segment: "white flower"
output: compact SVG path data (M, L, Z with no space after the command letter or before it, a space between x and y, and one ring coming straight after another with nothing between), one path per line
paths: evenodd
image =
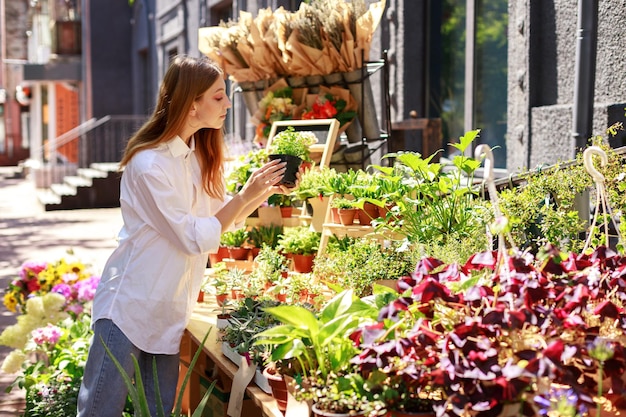
M5 359L2 364L1 371L8 374L13 374L19 372L21 369L22 364L26 361L26 354L22 351L17 349L10 352Z

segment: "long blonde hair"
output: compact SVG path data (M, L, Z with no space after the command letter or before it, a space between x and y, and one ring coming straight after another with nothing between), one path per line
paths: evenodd
M142 150L156 147L162 143L171 140L182 130L194 101L199 99L223 74L222 70L214 63L206 57L197 58L185 56L177 56L172 61L164 77L160 89L156 108L148 120L128 141L120 164L123 168L136 153ZM223 199L225 193L224 180L224 154L223 129L203 128L194 134L196 151L201 168L203 185L205 190L211 197Z

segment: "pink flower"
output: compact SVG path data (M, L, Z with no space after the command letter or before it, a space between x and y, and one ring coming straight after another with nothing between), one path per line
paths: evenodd
M33 340L36 344L41 345L47 343L53 345L57 343L62 334L62 330L58 327L51 324L46 325L48 326L42 328L38 328L32 331Z
M90 278L77 282L74 286L77 293L77 299L82 302L92 301L94 297L97 287L100 281L100 276L91 276Z
M78 303L72 303L65 308L65 311L73 313L78 316L79 315L84 311L84 307L82 304Z
M29 278L27 277L37 276L39 273L47 268L47 262L25 262L21 267L19 274L21 279L25 280Z
M63 283L55 285L52 289L52 292L54 292L58 293L62 295L67 299L69 300L72 296L72 288L67 284Z

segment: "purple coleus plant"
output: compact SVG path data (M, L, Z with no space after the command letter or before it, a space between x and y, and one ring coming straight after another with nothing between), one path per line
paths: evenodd
M574 397L579 413L594 405L594 396L609 389L615 394L626 394L624 382L626 360L623 347L626 340L626 258L602 246L589 254L563 253L550 245L535 255L518 251L498 259L498 252L475 253L464 265L446 264L428 257L419 262L414 273L398 282L398 297L380 310L379 323L361 328L352 338L359 343L360 354L352 360L370 380L370 385L381 392L389 408L409 411L414 398L427 398L438 416L498 416L506 405L517 404L519 415L535 415L541 412L541 403L557 387L568 392L568 405ZM596 351L611 352L600 356ZM607 349L597 349L598 342Z

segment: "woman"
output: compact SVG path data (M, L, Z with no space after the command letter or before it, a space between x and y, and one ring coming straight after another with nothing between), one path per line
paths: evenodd
M137 357L152 416L156 414L152 361L156 359L159 388L165 412L168 416L173 407L178 379L180 341L197 299L209 253L218 250L221 232L239 225L270 195L289 191L276 185L281 180L285 170L284 164L271 162L256 171L238 194L231 199L226 199L223 169L223 124L231 104L226 91L223 72L207 58L176 57L166 73L160 89L157 106L151 117L128 142L120 165L125 168L121 180L120 202L124 225L120 234L119 244L106 263L93 305L92 322L94 334L78 399L78 416L120 417L125 404L127 392L121 376L103 347L107 346L129 375L135 375L131 354Z

